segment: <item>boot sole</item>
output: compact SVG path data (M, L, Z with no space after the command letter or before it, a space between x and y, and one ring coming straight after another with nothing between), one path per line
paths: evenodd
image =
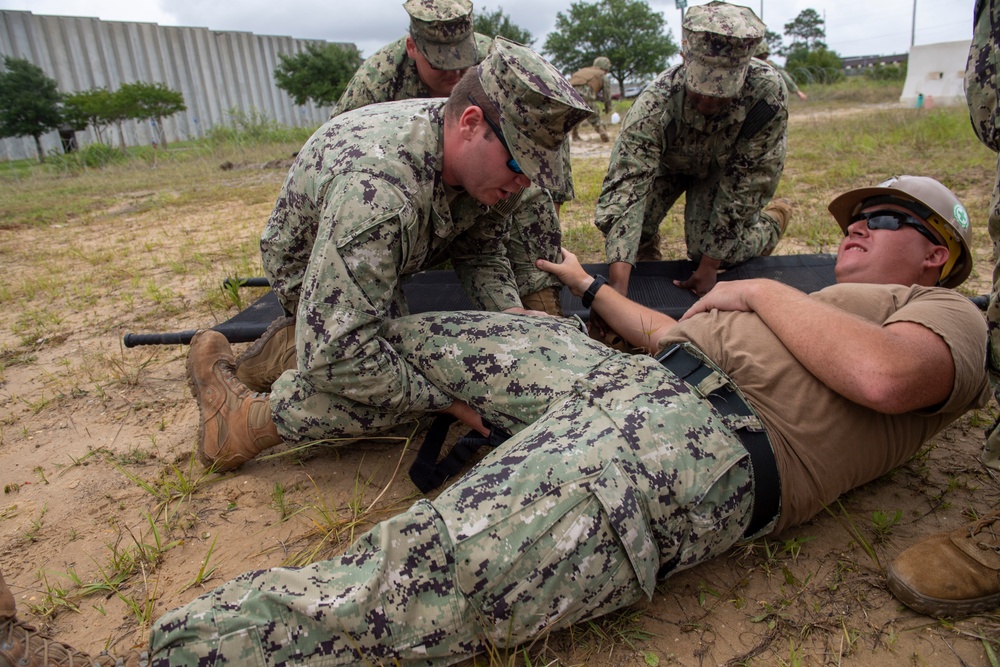
M887 570L888 587L892 594L911 609L925 615L937 618L949 618L969 616L986 612L1000 607L1000 593L979 598L963 600L952 600L940 599L922 595L911 587L902 582L890 564Z

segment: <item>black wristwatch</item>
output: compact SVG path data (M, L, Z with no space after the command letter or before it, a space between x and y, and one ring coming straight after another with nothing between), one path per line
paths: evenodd
M607 279L601 275L596 275L594 279L582 296L582 305L586 308L590 308L597 293L600 288L607 283Z

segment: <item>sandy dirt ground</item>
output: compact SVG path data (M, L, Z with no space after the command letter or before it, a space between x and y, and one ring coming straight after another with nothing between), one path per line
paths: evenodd
M0 229L0 257L8 280L45 282L67 271L79 280L62 292L59 322L41 327L39 338L26 340L25 320L51 312L32 300L8 305L0 317L0 485L0 569L13 591L22 617L86 651L120 650L144 643L151 620L243 571L308 561L337 553L376 520L402 509L419 497L406 474L417 439L334 443L296 452L281 450L227 475L207 475L192 456L199 413L185 385L185 346L121 347L124 333L207 328L234 312L205 306L204 297L233 238L256 239L271 205L197 207L164 217L124 199L118 208L42 229ZM984 429L995 409L991 407L968 415L938 436L903 468L844 497L831 511L774 539L760 540L663 582L653 598L607 621L545 636L529 649L532 664L647 665L989 665L990 650L1000 651L1000 614L985 615L944 623L915 614L899 605L886 590L884 568L899 551L924 536L966 523L969 515L1000 507L1000 478L978 462ZM142 265L147 276L139 280L122 271L120 279L93 284L88 277L123 255ZM169 264L189 245L196 245L207 267L177 272ZM587 129L574 155L594 155L608 150ZM478 663L522 664L525 658L500 651Z

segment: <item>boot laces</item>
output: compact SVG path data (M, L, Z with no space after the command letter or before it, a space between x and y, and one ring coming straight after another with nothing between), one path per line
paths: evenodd
M968 528L969 538L974 540L979 547L985 549L992 550L1000 554L1000 512L985 516L974 522Z
M7 659L12 664L29 666L78 667L95 665L94 660L86 654L75 650L70 646L45 637L34 627L10 617L0 624L0 657Z

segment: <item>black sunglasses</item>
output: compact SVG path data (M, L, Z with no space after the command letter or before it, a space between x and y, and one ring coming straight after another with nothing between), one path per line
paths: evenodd
M468 97L470 103L483 111L483 117L487 124L497 137L503 146L512 157L506 162L506 166L513 172L517 174L523 174L522 170L515 160L502 132L499 127L491 120L482 107L470 94Z
M851 223L862 220L866 221L869 230L888 230L893 231L898 230L902 226L908 226L913 228L935 245L940 246L947 246L944 242L940 241L924 224L912 216L899 211L889 210L877 210L858 214Z

